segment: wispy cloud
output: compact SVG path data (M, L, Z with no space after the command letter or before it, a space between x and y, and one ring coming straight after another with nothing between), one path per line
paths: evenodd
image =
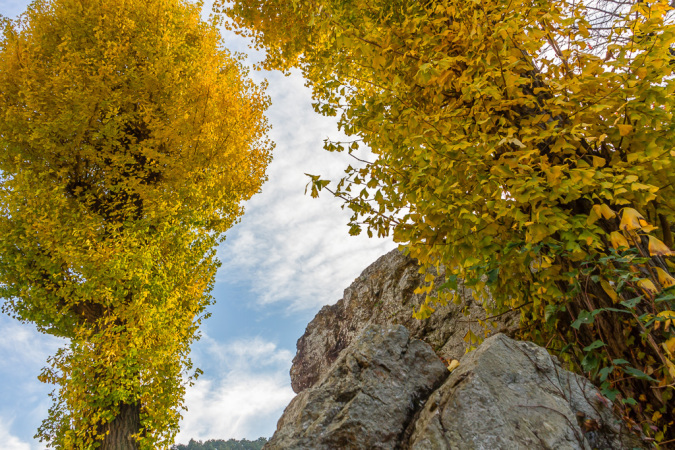
M31 450L31 444L23 441L10 433L10 429L11 421L6 421L4 417L0 417L0 444L4 450Z
M31 324L24 324L0 314L0 362L0 377L6 389L0 390L0 448L21 449L25 448L37 449L45 447L34 440L27 443L11 435L10 431L24 439L34 435L41 421L46 418L50 400L47 395L53 387L41 383L37 380L37 376L46 364L47 357L54 354L58 348L65 344L64 340L40 333Z
M274 126L272 136L277 144L275 158L269 169L269 180L263 187L263 191L248 203L242 223L231 231L225 244L220 248L219 255L224 264L219 274L220 280L250 285L259 305L285 301L290 310L308 309L339 300L342 291L365 267L394 246L390 239L369 239L365 236L349 237L347 225L349 213L341 209L341 202L333 198L326 192L317 200L303 194L308 180L304 173L318 174L333 180L338 179L347 165L355 163L345 154L325 152L322 148L324 138L341 139L334 119L318 116L311 108L311 94L299 74L295 73L288 77L269 73L272 105L268 115Z
M273 343L260 338L241 340L223 344L204 336L201 343L193 357L198 366L207 360L209 365L216 366L208 373L214 373L213 377L201 376L188 392L186 398L188 410L181 424L181 430L175 442L186 443L191 439L205 440L210 439L249 438L263 436L271 436L275 428L278 417L294 395L288 383L288 372L292 355L288 350L280 349Z
M66 341L55 337L37 332L33 325L27 324L23 324L4 315L0 315L0 326L2 330L0 334L0 355L3 359L4 364L0 367L0 371L12 371L15 364L29 365L35 367L43 367L47 357L55 353L60 346L64 345Z

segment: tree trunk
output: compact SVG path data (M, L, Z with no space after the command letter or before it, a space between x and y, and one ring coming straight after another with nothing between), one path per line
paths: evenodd
M140 429L140 404L121 404L119 413L112 422L106 425L104 429L107 433L100 450L138 450L138 446L136 441L132 436L139 433Z

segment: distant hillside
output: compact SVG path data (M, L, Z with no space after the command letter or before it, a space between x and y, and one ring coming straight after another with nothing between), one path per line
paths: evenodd
M261 450L268 439L262 437L254 441L250 441L246 439L238 440L232 439L226 440L209 440L204 442L191 439L187 445L181 444L177 444L171 447L171 450Z

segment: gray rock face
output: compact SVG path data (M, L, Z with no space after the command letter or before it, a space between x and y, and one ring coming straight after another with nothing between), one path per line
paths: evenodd
M379 326L371 325L345 350L332 367L313 387L305 390L296 396L289 405L278 423L277 430L264 449L391 449L397 447L416 410L420 409L430 392L448 376L448 370L427 344L411 338L409 332L402 326Z
M404 447L415 449L601 449L644 448L639 439L622 428L622 422L613 415L610 402L586 379L562 369L556 359L552 358L545 349L528 342L518 342L500 334L489 338L476 350L462 358L460 365L429 398L411 427L411 437Z
M514 341L501 333L490 337L478 349L462 358L459 367L450 374L431 348L421 341L412 339L405 327L369 325L338 358L331 368L316 384L297 395L286 409L278 424L276 433L264 448L268 450L295 449L402 449L406 450L467 449L630 449L648 447L622 427L622 422L613 415L611 403L586 379L562 369L556 359L549 356L546 350L531 343Z
M483 328L477 321L485 318L485 313L481 305L473 299L470 289L460 287L461 302L441 307L426 321L418 321L412 317L413 306L418 306L424 299L424 295L414 295L415 288L424 285L424 276L419 273L419 267L414 260L395 250L383 256L365 270L353 284L345 290L343 298L333 305L324 307L310 323L297 345L298 350L291 369L291 380L293 389L297 393L314 385L330 367L340 354L361 332L368 324L400 324L409 329L412 337L423 340L432 346L438 355L450 360L460 358L465 352L467 344L463 339L469 329L478 335L483 335ZM509 313L494 319L494 325L490 330L512 334L518 327L518 313ZM437 277L437 286L442 284L442 277Z

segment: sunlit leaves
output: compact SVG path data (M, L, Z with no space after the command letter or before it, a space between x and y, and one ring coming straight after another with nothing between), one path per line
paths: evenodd
M649 235L649 239L648 248L650 255L655 256L675 256L675 252L667 247L664 243L653 235Z
M593 377L615 349L613 345L581 352L609 328L616 334L608 342L630 341L612 359L628 361L637 372L604 371L607 393L614 381L636 378L669 386L669 359L663 357L659 344L663 340L643 318L667 306L663 290L670 280L654 268L667 269L675 215L675 128L672 113L675 103L672 57L675 34L667 2L633 2L610 13L599 30L589 17L597 13L597 3L560 0L463 2L454 0L407 2L376 0L298 2L237 0L222 4L234 25L268 51L267 67L299 67L313 91L317 111L338 115L340 128L376 155L372 163L350 168L332 191L352 210L351 231L389 234L426 267L445 266L447 275L462 279L495 314L511 307L520 309L525 337L559 350ZM418 318L427 317L438 299L431 297L415 312ZM645 390L656 404L664 400L649 387ZM621 398L624 404L638 403L633 398ZM485 295L488 282L492 296Z
M632 208L623 208L622 213L621 222L619 226L621 230L632 231L640 229L648 225L645 219L639 212Z
M23 320L33 321L40 330L69 338L72 344L51 358L40 379L58 385L53 408L40 430L40 437L65 448L91 448L124 405L139 405L144 431L138 443L145 449L170 445L176 432L185 389L192 371L187 352L211 298L209 294L219 262L215 259L215 245L244 212L241 203L259 191L272 150L263 113L269 102L262 88L251 83L238 59L223 48L216 28L201 21L199 6L181 0L35 1L19 22L4 21L0 53L0 273L0 293L5 299L3 310Z
M671 287L675 285L675 278L663 269L659 267L654 267L655 272L656 270L658 282L665 288Z

